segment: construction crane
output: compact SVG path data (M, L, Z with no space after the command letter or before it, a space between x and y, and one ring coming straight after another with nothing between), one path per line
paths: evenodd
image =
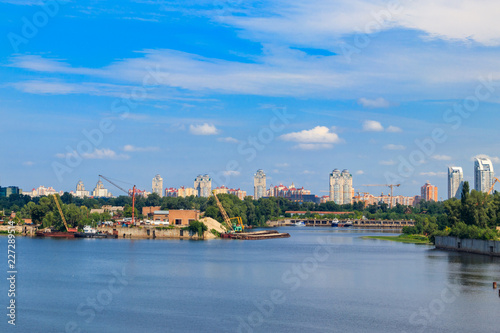
M391 195L390 202L390 208L393 208L393 188L401 186L401 184L366 184L361 186L368 186L385 187L389 187L391 190L391 192L390 197Z
M214 195L216 202L216 203L227 226L227 230L230 231L234 231L233 227L232 229L232 224L230 219L227 214L220 201L219 200L215 190L213 190L212 193ZM229 230L230 229L232 230Z
M124 189L106 177L102 175L99 175L100 178L102 178L110 183L127 194L128 195L132 197L132 224L135 224L135 201L136 189L136 185L133 185L133 187L132 191L128 191Z
M229 218L218 197L215 190L213 190L212 193L214 196L218 207L220 211L225 223L227 226L227 230L231 232L241 232L245 229L244 228L241 217L237 217ZM233 225L231 221L231 220L235 219L237 222L234 227Z
M493 192L494 186L497 182L500 182L500 180L498 178L494 177L494 181L492 185L487 193L489 194L487 195L491 194L492 190Z
M484 199L482 203L483 206L486 202L487 198L491 193L493 191L494 187L497 182L500 182L500 180L498 178L494 177L494 181L491 186L487 193L487 194ZM479 201L476 205L478 206L479 205Z
M56 194L52 194L53 198L55 202L61 217L67 232L73 232L75 231L73 230L70 231L70 228L68 226L62 210L57 197Z

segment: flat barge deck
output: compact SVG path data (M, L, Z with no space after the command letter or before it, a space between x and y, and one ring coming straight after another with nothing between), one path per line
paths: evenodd
M222 235L222 238L234 239L247 240L261 240L265 239L284 238L289 238L291 234L287 233L279 233L278 231L274 230L270 230L268 231L245 232L239 233L227 233Z

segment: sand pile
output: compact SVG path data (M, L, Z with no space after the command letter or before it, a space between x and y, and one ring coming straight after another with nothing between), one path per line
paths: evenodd
M220 233L224 233L226 232L226 228L220 223L214 219L209 217L205 217L200 219L199 220L199 221L204 223L207 227L207 232L205 232L205 239L209 239L216 238L210 231L213 229Z

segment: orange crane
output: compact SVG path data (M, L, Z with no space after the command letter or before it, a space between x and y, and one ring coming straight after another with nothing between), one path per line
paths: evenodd
M212 193L214 196L218 207L223 217L224 221L227 226L228 227L226 229L230 232L243 232L244 230L244 225L243 225L241 217L237 217L229 218L218 197L215 190L213 190ZM233 225L231 221L231 220L235 219L237 221L233 227Z
M384 187L388 187L391 189L390 208L393 208L393 188L401 186L401 184L366 184L361 186L371 186Z
M55 202L61 217L67 232L74 232L78 231L74 229L70 229L68 226L65 218L63 212L59 203L58 196L57 198L56 194L52 194L53 198Z
M487 198L491 193L493 191L494 187L497 182L500 182L500 180L498 178L494 177L494 181L491 186L487 193L487 194L484 199L482 203L483 206L486 202ZM478 206L479 205L479 201L476 205Z
M106 177L102 175L99 175L99 177L104 179L116 187L124 192L128 195L132 197L132 224L135 224L135 199L137 188L136 190L136 185L133 185L133 189L128 191L124 189Z
M363 198L363 201L365 201L364 199L367 194L371 194L368 192L364 192L356 191L357 195L355 198L356 199L358 200L356 201L361 201ZM361 197L361 194L363 194L363 197Z
M218 198L217 193L216 195L215 190L213 190L212 193L214 195L216 202L217 205L220 211L225 223L226 223L227 227L226 229L229 231L234 231L234 228L233 230L232 225L231 221L222 205Z
M498 178L494 177L494 181L492 185L487 193L488 195L491 194L492 190L493 192L494 186L497 182L500 182L500 180Z

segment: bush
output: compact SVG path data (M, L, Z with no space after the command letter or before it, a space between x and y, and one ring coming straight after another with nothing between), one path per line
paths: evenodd
M200 238L203 238L203 233L208 230L207 226L202 222L195 220L197 221L192 221L189 223L189 227L187 227L187 230L191 231L189 232L197 233Z

